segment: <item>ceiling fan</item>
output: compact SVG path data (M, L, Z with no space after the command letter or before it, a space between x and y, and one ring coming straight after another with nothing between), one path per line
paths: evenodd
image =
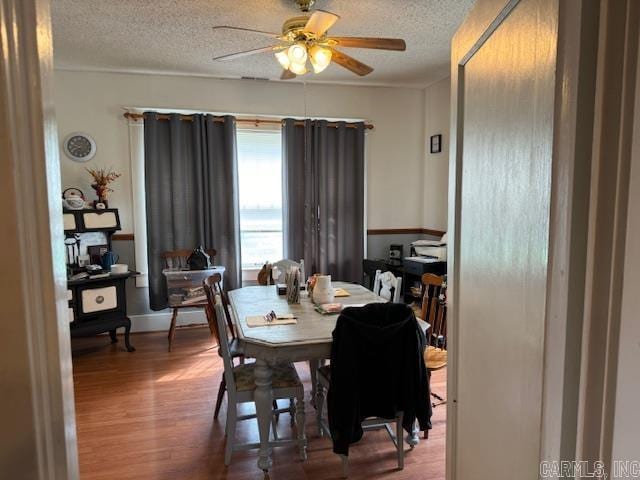
M310 63L314 73L321 73L332 61L360 76L365 76L372 72L373 68L340 51L335 47L376 49L402 51L406 50L405 41L401 39L358 37L336 37L328 36L328 31L340 17L336 14L321 10L316 10L311 14L289 18L284 22L281 34L247 28L230 26L214 26L213 30L224 29L253 33L269 37L279 42L277 44L225 55L214 57L213 61L226 61L261 53L272 52L283 69L281 79L286 80L308 73L307 63ZM316 0L294 0L303 13L307 13Z

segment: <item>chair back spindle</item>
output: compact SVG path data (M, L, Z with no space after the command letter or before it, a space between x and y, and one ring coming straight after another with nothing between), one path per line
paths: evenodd
M290 269L294 267L300 269L302 266L301 262L297 262L293 260L287 259L282 259L272 264L272 273L274 268L277 269L277 277L273 277L273 281L275 284L279 284L285 283L286 279L286 274ZM301 281L305 282L306 278Z
M446 367L448 362L446 318L446 285L443 278L433 274L424 274L422 277L423 291L422 318L430 323L431 327L427 347L424 353L424 358L425 364L429 372L432 372ZM429 394L439 402L437 403L432 403L432 407L446 403L445 398L431 390Z
M207 299L207 304L205 307L205 313L213 326L214 333L218 345L221 345L222 339L223 337L222 332L224 332L224 337L227 338L226 330L220 330L217 323L216 318L215 306L216 304L215 296L216 294L214 290L211 285L207 282L208 278L203 282L203 286Z
M402 300L402 277L395 277L395 287L393 287L387 292L383 289L382 278L383 272L380 270L376 270L372 290L375 294L380 296L388 301L396 303L400 303Z
M219 298L222 304L223 310L225 314L225 318L227 327L226 328L231 336L232 339L236 338L235 331L229 308L229 304L227 292L222 286L222 277L220 273L215 273L204 280L203 285L208 299L211 304L211 309L213 309L216 302L216 298Z
M363 281L362 285L369 289L369 290L374 291L374 284L376 273L377 271L384 272L388 270L388 269L384 261L376 260L363 259Z
M224 375L227 391L232 392L236 390L233 372L233 368L234 368L231 356L230 345L227 336L223 335L219 344L219 351L223 359L224 371ZM222 305L222 301L216 300L213 312L214 319L217 325L218 330L222 332L226 330L224 318L225 314Z
M423 292L422 308L421 317L431 325L429 339L429 344L439 348L446 349L446 306L444 297L446 292L443 277L427 273L422 276Z

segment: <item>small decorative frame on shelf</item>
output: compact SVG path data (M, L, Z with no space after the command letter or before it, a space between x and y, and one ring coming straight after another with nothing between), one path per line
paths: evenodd
M435 153L439 153L441 152L442 142L442 137L441 133L436 135L432 135L430 138L430 153L434 154Z

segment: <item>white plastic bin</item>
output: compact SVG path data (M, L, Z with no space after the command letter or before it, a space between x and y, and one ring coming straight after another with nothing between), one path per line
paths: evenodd
M169 305L173 307L191 304L197 305L206 302L206 298L202 289L203 281L213 274L218 273L223 277L226 268L222 266L215 266L209 269L201 270L164 269L163 272L167 282L167 290Z

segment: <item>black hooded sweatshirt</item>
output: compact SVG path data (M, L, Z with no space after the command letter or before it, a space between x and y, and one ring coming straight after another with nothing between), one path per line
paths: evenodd
M407 305L395 303L377 303L359 307L345 308L339 317L334 331L331 355L331 382L327 398L329 422L334 453L348 455L349 445L360 440L363 434L361 423L365 418L375 416L392 420L400 410L404 413L403 428L410 433L417 417L421 430L431 429L431 412L430 394L423 354L426 344L426 339L417 322L412 309Z

